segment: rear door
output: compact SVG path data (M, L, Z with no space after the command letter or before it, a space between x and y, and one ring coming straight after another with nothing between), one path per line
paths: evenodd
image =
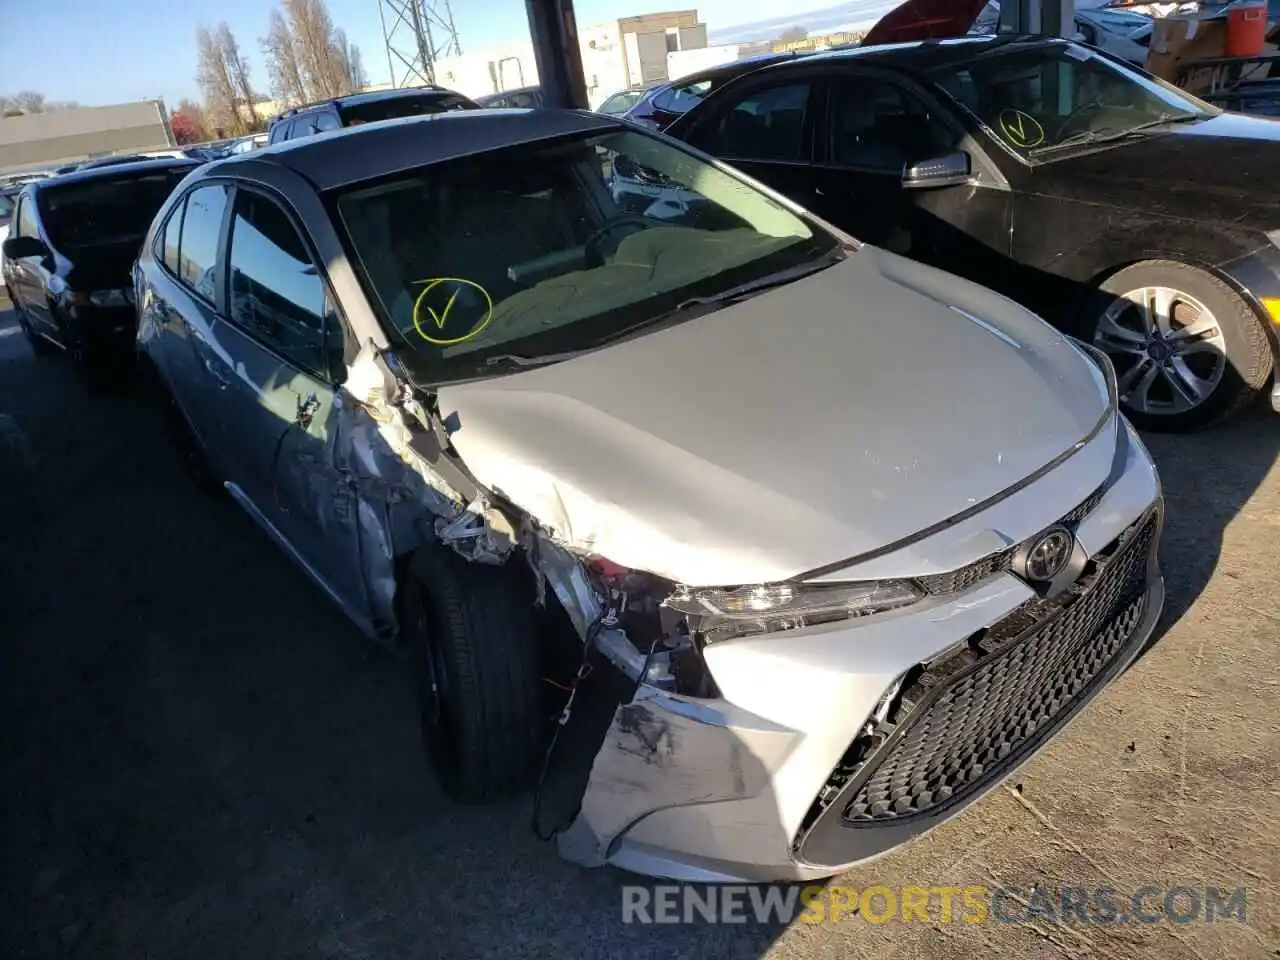
M818 109L823 101L825 81L818 73L791 71L781 75L771 70L764 76L750 76L726 89L725 94L693 112L671 133L698 148L727 162L806 207L810 205L818 188L817 171L813 164Z
M209 182L195 187L170 211L159 239L159 248L152 251L157 264L147 288L141 291L141 323L153 325L160 348L159 357L172 394L208 455L219 479L226 479L229 470L218 411L226 386L220 370L210 363L209 347L225 290L221 252L229 205L229 185L223 182Z

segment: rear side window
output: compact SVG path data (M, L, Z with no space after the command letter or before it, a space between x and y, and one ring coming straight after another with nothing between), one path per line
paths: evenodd
M286 359L321 378L325 377L326 287L298 231L278 204L260 195L241 190L237 197L230 246L230 318L235 324Z
M188 195L180 231L179 272L180 279L195 292L210 302L214 302L216 290L216 269L219 262L219 242L222 224L227 204L228 190L224 185L217 184L197 188Z
M280 120L270 128L268 136L268 142L273 144L285 141L289 138L290 129L292 125L292 120Z
M185 201L177 206L171 213L166 223L161 239L160 257L165 266L176 275L179 275L180 264L179 253L180 235L185 205Z
M710 91L713 83L709 80L704 80L696 83L668 89L655 98L653 102L655 107L671 113L682 114L697 106Z
M20 201L16 224L17 230L15 236L38 236L38 231L34 214L34 207L32 198L28 195Z
M802 138L811 91L810 83L803 82L754 89L723 108L719 116L696 130L691 140L696 146L714 155L747 159L786 161L800 161L806 159Z

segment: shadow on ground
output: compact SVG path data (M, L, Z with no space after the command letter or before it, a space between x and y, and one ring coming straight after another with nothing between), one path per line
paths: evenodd
M60 362L33 361L10 324L0 319L0 410L17 420L34 458L24 481L10 473L0 508L0 551L8 568L0 582L0 844L6 866L0 881L0 953L7 957L620 957L890 956L899 947L866 929L786 931L752 926L623 926L620 872L576 869L531 835L527 802L469 810L445 803L421 759L411 679L402 665L371 651L311 584L229 503L202 499L192 488L151 415L128 400L89 397ZM1172 619L1186 612L1218 569L1223 531L1240 513L1275 461L1275 423L1259 414L1220 432L1189 438L1150 438L1165 479L1169 519L1164 549ZM945 836L917 846L919 854L951 861L965 850L968 817ZM1044 940L1012 927L1004 944L1028 957ZM942 942L955 949L967 931L953 929ZM1019 839L1033 857L1041 838Z

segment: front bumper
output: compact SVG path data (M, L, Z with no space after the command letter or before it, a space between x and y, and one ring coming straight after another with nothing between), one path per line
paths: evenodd
M1091 560L1067 601L1041 601L1027 584L1008 572L995 572L954 593L876 617L713 645L704 654L723 695L715 700L684 697L642 685L631 702L619 707L593 764L577 818L559 838L562 855L590 866L606 863L644 874L701 882L800 880L832 876L922 835L994 787L1051 738L1139 654L1154 630L1165 596L1156 558L1163 507L1154 467L1136 434L1125 425L1107 487L1076 525L1076 538ZM1024 491L1030 504L1037 500L1036 484Z

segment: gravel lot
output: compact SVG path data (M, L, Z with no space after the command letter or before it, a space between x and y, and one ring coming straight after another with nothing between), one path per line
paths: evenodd
M1169 519L1163 551L1170 598L1164 633L1154 648L1016 779L926 840L844 879L851 884L1111 885L1126 893L1144 884L1247 887L1248 923L1112 925L870 923L858 916L827 926L639 926L620 923L621 872L582 870L561 861L530 833L527 803L466 811L444 803L421 758L408 671L364 645L321 595L230 505L202 499L190 486L147 411L124 399L92 399L60 362L32 359L9 316L0 313L0 446L19 429L27 448L0 462L0 710L0 852L0 956L123 958L687 957L870 958L1090 957L1231 958L1280 957L1280 736L1277 638L1280 633L1280 473L1275 469L1280 423L1262 412L1224 430L1188 438L1150 437L1166 486Z

